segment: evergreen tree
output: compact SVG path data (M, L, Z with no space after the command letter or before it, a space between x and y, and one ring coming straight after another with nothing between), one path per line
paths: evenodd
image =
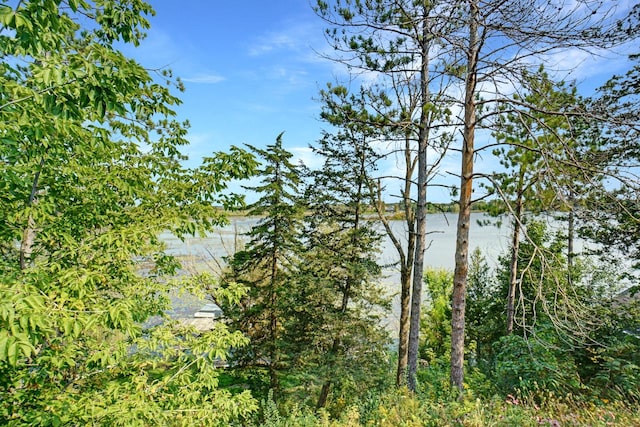
M581 147L575 137L576 120L571 116L583 111L577 96L575 86L553 82L541 68L531 75L524 73L526 95L514 95L514 106L501 105L499 111L506 111L497 120L494 135L501 146L493 151L506 171L492 175L490 191L499 194L511 226L511 253L509 285L506 296L506 334L512 334L513 328L518 275L517 262L520 243L523 235L527 238L526 227L526 215L537 214L554 210L568 211L568 264L573 258L573 213L579 196L586 193L593 180L587 171L595 169L595 165L585 165L581 155Z
M614 47L627 42L630 37L637 37L638 32L633 30L632 7L625 11L630 14L621 20L599 13L603 8L585 11L580 8L564 8L545 2L536 2L535 13L531 13L531 5L520 1L498 2L472 0L458 5L456 18L460 23L455 34L446 38L446 42L457 54L452 56L450 67L459 77L463 93L462 136L459 205L455 259L452 316L451 381L459 390L463 391L466 290L468 278L469 232L475 179L478 175L474 170L477 157L484 148L476 146L476 132L490 122L495 115L485 107L490 103L501 105L505 99L500 83L507 83L507 87L518 87L526 83L527 72L536 61L542 62L544 57L555 50L565 48L580 48L584 49ZM625 34L620 30L625 27L630 30Z
M425 283L427 287L427 306L423 314L422 319L421 332L423 337L421 341L422 351L422 356L428 363L433 364L440 358L448 357L450 349L449 345L451 337L451 301L450 296L453 283L451 272L446 270L427 270L425 273Z
M470 257L468 287L467 313L466 317L467 325L467 347L472 355L471 359L472 363L485 368L489 367L493 357L492 345L504 332L504 302L503 297L500 293L500 288L496 282L494 271L490 267L479 248L475 248Z
M234 254L226 280L240 283L248 289L247 294L242 300L239 308L229 307L224 310L231 318L236 328L250 338L250 345L236 353L236 359L244 365L267 365L270 387L276 399L281 389L280 378L288 362L283 337L290 294L295 283L301 247L300 238L304 210L299 198L300 172L291 162L292 155L282 147L282 133L275 142L264 149L248 146L265 163L258 171L262 184L248 188L259 195L259 199L249 206L248 215L260 217L257 223L248 233L249 241L245 249Z
M305 250L301 260L297 282L290 295L291 323L287 326L297 369L313 376L321 385L316 406L321 408L326 404L331 388L354 395L364 386L368 388L380 380L381 372L386 366L388 335L381 320L389 304L378 281L382 270L377 261L380 237L364 214L375 188L370 176L375 159L367 137L346 127L336 134L325 134L313 151L325 159L322 170L313 172L307 192L309 213L306 217Z
M640 91L638 80L640 76L640 54L631 57L637 63L623 75L612 77L604 86L599 89L590 106L600 120L592 120L587 125L597 136L593 138L595 147L593 155L600 163L598 170L604 178L602 186L592 193L586 204L597 208L580 211L580 230L581 235L598 243L600 248L598 252L606 261L615 263L622 267L620 257L623 253L631 263L632 268L624 270L625 276L632 278L630 284L637 283L640 260L640 180L637 167L640 163L640 149L637 142L640 135L639 129Z
M397 385L407 384L411 390L416 391L416 379L425 252L427 247L427 187L434 178L452 140L451 135L443 131L450 118L451 97L447 94L451 81L446 72L445 52L440 49L441 37L445 37L458 23L445 12L443 2L427 2L380 0L362 3L356 0L338 0L330 2L318 0L316 11L331 27L326 32L336 52L334 60L348 65L349 70L363 71L376 76L376 86L364 81L365 102L377 120L373 122L357 114L350 119L358 123L368 123L383 130L384 140L396 142L388 154L389 157L402 153L404 174L397 178L404 182L400 185L400 195L407 232L405 236L400 236L390 227L380 196L377 204L378 214L398 253L400 268L400 317L398 349Z

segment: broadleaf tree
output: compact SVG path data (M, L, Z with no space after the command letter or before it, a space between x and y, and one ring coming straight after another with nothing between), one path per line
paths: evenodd
M203 286L199 279L171 280L181 263L167 251L159 235L167 230L178 236L208 231L225 221L215 204L236 205L241 199L221 196L229 180L247 176L255 166L252 156L236 148L232 154L214 154L197 169L184 168L181 147L188 143L186 124L178 122L173 110L180 102L167 84L170 72L155 75L114 47L120 43L140 44L153 8L143 1L34 1L4 2L0 6L0 45L3 53L0 68L1 175L0 182L0 299L0 421L9 425L107 424L119 425L154 424L186 425L204 421L211 425L225 425L257 409L248 391L234 395L218 386L214 357L225 358L230 348L246 344L246 338L219 325L213 331L196 334L167 320L156 326L145 322L153 316L162 316L170 307L169 291L182 286L196 292Z

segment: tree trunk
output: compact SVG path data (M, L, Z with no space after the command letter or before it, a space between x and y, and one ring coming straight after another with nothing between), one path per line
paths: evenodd
M424 255L426 248L426 200L428 179L427 172L427 153L429 134L430 115L426 108L429 102L429 59L430 45L428 27L429 23L427 19L429 6L425 5L423 18L421 56L422 60L420 77L421 103L422 104L418 142L418 160L417 164L418 170L416 218L416 241L413 271L410 323L408 353L407 384L409 390L415 392L417 388L417 383L416 379L419 343L420 316L421 310L424 262Z
M316 409L318 409L323 408L326 404L329 393L331 383L330 379L323 384L318 400L316 407Z
M473 185L474 145L476 118L476 103L475 96L477 80L477 65L479 49L478 34L478 7L477 0L471 0L470 5L470 31L468 55L468 67L465 82L464 124L463 135L463 144L461 156L461 175L460 194L455 257L454 282L452 300L451 372L451 383L462 392L464 377L464 349L465 327L466 291L468 272L469 231L470 226L471 200Z
M507 310L506 335L511 335L513 331L515 311L515 296L518 278L518 261L520 237L522 220L523 198L522 190L523 182L523 174L521 169L516 205L512 239L509 283L506 312Z
M26 269L31 260L31 258L36 231L35 228L35 222L32 215L29 214L26 227L23 233L23 237L20 246L20 266L21 270Z
M407 380L408 355L409 343L412 277L414 269L414 262L416 239L416 214L412 203L411 192L413 185L412 177L416 166L416 159L412 154L413 153L410 133L405 136L405 148L404 152L405 160L405 174L403 195L404 213L408 234L407 238L406 255L405 255L399 242L395 245L400 256L401 267L401 274L400 276L401 284L399 334L398 355L398 363L396 375L396 382L397 386L405 385Z
M411 300L411 273L404 264L401 268L400 280L401 280L400 310L399 333L398 356L398 363L396 375L396 385L399 386L406 384L407 372L408 352L409 330L409 312Z
M400 299L400 316L398 338L398 361L396 375L396 386L406 385L407 374L410 310L412 277L416 236L415 229L415 214L411 199L412 177L416 162L412 159L410 138L406 138L405 154L406 173L404 181L404 188L402 192L404 212L404 217L408 231L406 253L401 242L396 236L385 214L382 202L381 185L378 181L377 196L375 203L378 214L387 235L396 249L399 257L401 294Z
M28 217L27 224L23 232L23 237L20 243L20 256L19 261L21 270L26 269L31 260L31 255L32 255L36 232L36 225L31 212ZM37 202L38 187L41 171L44 165L44 158L42 158L40 162L40 167L36 173L35 173L31 191L27 204L28 208L34 206Z

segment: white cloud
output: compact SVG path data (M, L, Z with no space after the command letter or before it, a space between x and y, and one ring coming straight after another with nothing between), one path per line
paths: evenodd
M214 84L219 83L225 80L225 78L217 74L199 74L192 77L182 78L183 81L191 83L208 84Z
M323 157L316 155L310 147L293 147L288 149L293 155L292 163L297 164L301 162L307 167L313 170L321 168L323 164Z
M307 23L285 23L281 25L283 30L267 32L257 37L253 37L253 42L248 52L252 56L259 56L280 51L295 51L306 57L310 44L321 37L321 30L315 25Z
M255 43L249 50L249 54L252 56L260 56L274 51L286 49L289 50L297 48L297 41L290 35L286 33L270 33L260 38L259 42Z
M593 80L602 83L614 74L626 70L629 66L628 54L634 53L637 49L636 43L628 43L613 49L592 49L588 52L583 49L576 48L557 50L550 54L542 57L541 59L548 71L556 71L552 77L557 79L574 80L579 83Z
M282 81L291 87L307 86L312 82L309 78L309 72L305 70L292 67L285 67L277 65L270 70L270 77L276 80Z

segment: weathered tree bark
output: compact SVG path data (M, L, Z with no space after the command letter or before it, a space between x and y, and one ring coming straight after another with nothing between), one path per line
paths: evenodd
M429 136L430 114L424 106L421 110L418 143L418 160L417 164L418 170L416 220L416 240L412 288L409 338L408 349L407 384L409 390L415 392L417 388L417 383L416 379L419 343L420 318L422 298L424 255L426 248L426 213L428 174L427 155ZM429 12L428 7L425 3L422 24L422 29L420 86L422 105L427 106L430 98L429 87L429 65L430 41L428 16Z
M411 267L401 266L400 278L401 284L400 304L401 308L399 324L398 363L396 373L396 386L406 385L408 357L409 331L409 319L410 321L409 311L411 300Z
M36 226L35 222L31 214L30 214L27 221L27 225L23 233L23 237L20 246L20 267L22 270L26 269L31 260L31 258L36 232L35 228Z
M469 15L469 42L467 54L467 72L465 80L464 120L463 135L463 145L461 155L461 177L459 207L455 256L454 282L452 300L451 373L451 383L462 392L464 375L464 349L465 327L466 292L468 269L469 234L471 210L471 201L473 186L474 144L476 121L476 90L480 44L478 36L478 25L479 13L477 0L471 0L469 4L470 8Z
M407 249L406 256L402 253L401 258L400 275L401 287L400 304L401 308L399 326L398 364L396 375L396 386L406 385L407 375L408 357L410 322L411 286L411 282L414 269L414 256L416 241L416 215L411 198L412 178L416 164L416 159L410 154L412 153L410 139L408 134L405 139L405 148L404 153L405 157L406 173L403 193L404 215L408 233L407 240ZM402 246L398 244L399 254L402 250Z
M386 216L382 202L381 185L378 181L377 199L375 204L379 218L384 226L386 233L398 253L400 270L400 313L398 337L398 361L396 373L396 386L406 385L407 373L410 311L412 278L416 236L415 210L412 203L411 192L413 184L412 178L417 160L412 154L410 135L405 138L405 170L404 187L402 191L402 196L404 215L407 231L406 253L401 241L397 237Z

